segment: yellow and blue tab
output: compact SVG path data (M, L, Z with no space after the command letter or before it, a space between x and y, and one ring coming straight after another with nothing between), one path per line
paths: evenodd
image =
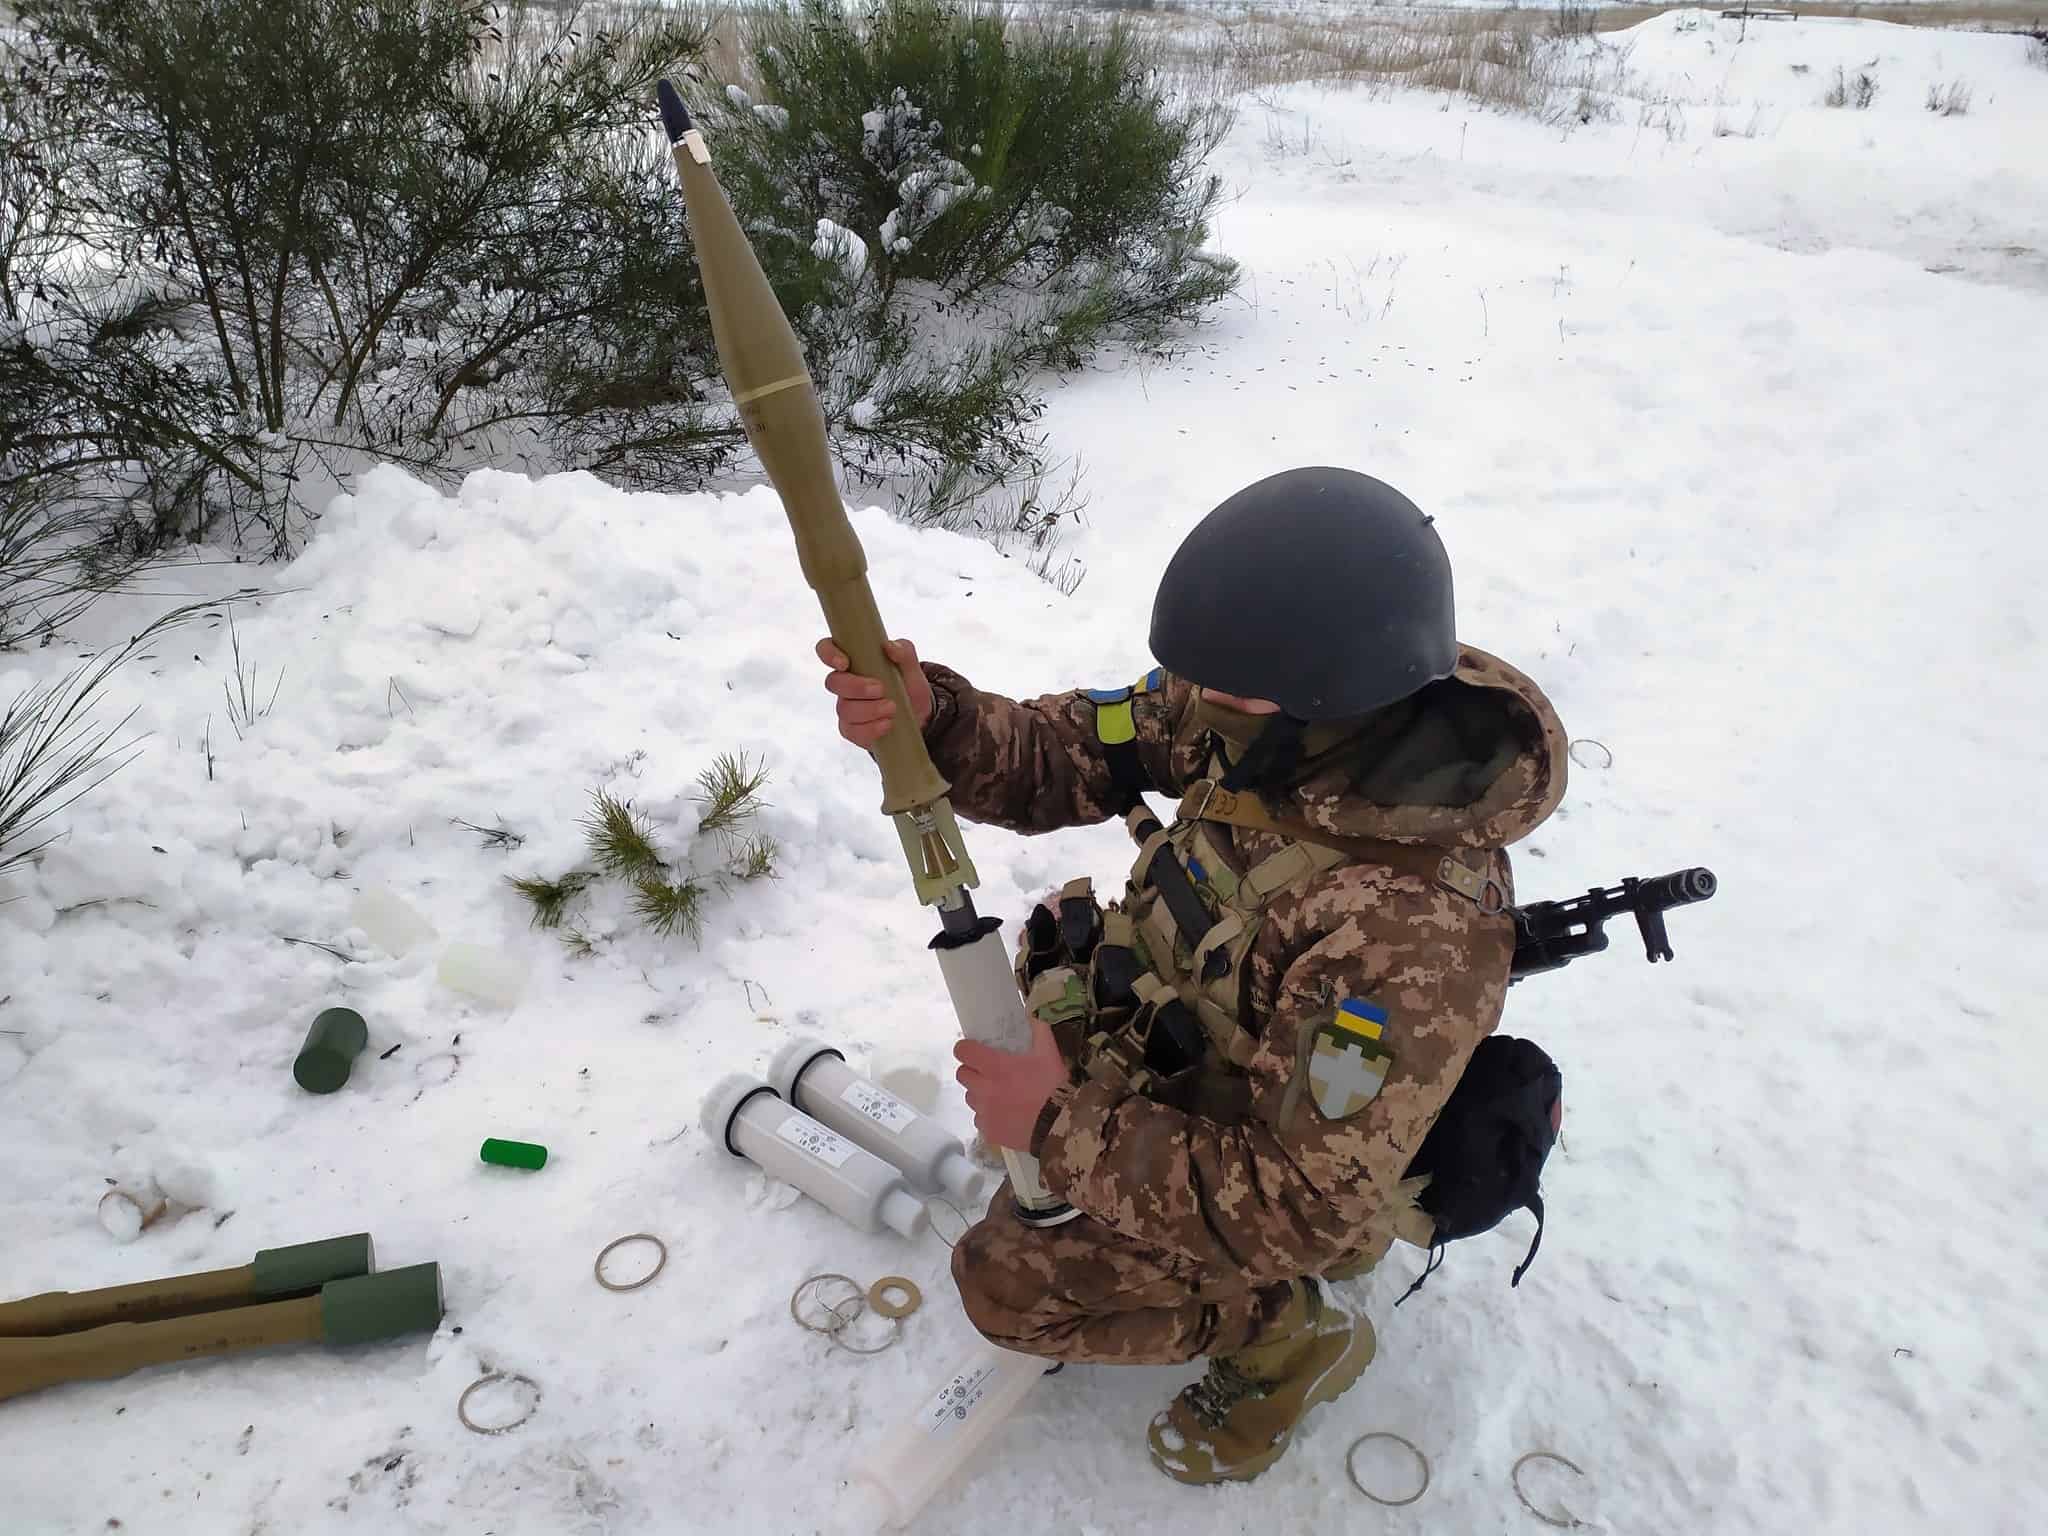
M1390 1016L1384 1008L1362 999L1346 999L1338 1005L1338 1023L1343 1029L1373 1042L1381 1042Z
M1163 680L1163 669L1154 668L1131 686L1118 689L1084 689L1085 694L1095 706L1097 739L1106 747L1134 741L1136 737L1134 696L1158 691Z

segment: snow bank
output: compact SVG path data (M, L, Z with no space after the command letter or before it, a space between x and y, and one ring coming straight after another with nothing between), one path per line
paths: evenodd
M1381 1326L1375 1366L1251 1489L1170 1487L1144 1462L1143 1423L1191 1370L1070 1369L1036 1392L972 1481L941 1494L926 1525L956 1531L1533 1530L1506 1472L1529 1449L1569 1455L1588 1476L1529 1468L1526 1485L1607 1532L2037 1530L2048 1504L2041 1290L2048 1078L2036 1015L2047 988L2043 694L2048 537L2037 514L2048 207L2037 154L2048 75L2006 71L2020 41L1816 22L1685 29L1668 18L1639 31L1634 65L1688 75L1705 106L1675 135L1628 116L1560 132L1427 96L1291 92L1248 104L1218 166L1239 193L1218 214L1218 245L1247 264L1246 291L1177 363L1093 370L1056 393L1043 425L1088 466L1087 583L1067 600L979 544L858 515L883 613L925 651L1008 693L1127 681L1143 666L1148 597L1166 553L1215 500L1264 472L1330 460L1384 475L1436 514L1457 566L1463 631L1536 675L1582 743L1566 808L1517 857L1527 898L1703 861L1723 893L1673 921L1674 965L1645 967L1625 926L1608 955L1516 989L1506 1022L1561 1060L1568 1107L1540 1263L1510 1292L1528 1221L1458 1246L1422 1296L1390 1309L1421 1261L1405 1251L1351 1292ZM819 627L773 497L627 497L586 478L479 474L443 497L388 469L367 478L238 628L270 710L239 741L222 716L225 632L174 635L115 690L153 733L142 759L67 817L69 836L0 908L1 1294L244 1262L260 1246L369 1227L387 1264L440 1259L451 1304L441 1335L338 1358L303 1352L155 1372L0 1405L7 1532L312 1530L783 1533L830 1529L842 1471L947 1369L964 1338L939 1239L866 1238L750 1175L695 1130L698 1095L724 1071L758 1069L793 1028L817 1029L874 1067L943 1078L938 1114L966 1128L947 1057L952 1028L869 763L835 738L809 649ZM667 840L689 833L695 774L734 748L766 758L783 877L713 904L701 950L622 929L581 962L529 927L505 875L562 870L592 786L632 795ZM524 955L527 992L509 1012L440 989L431 951L392 961L348 929L356 891L388 886L456 940ZM789 1322L789 1290L813 1271L911 1275L929 1298L894 1351L856 1360ZM1114 828L1022 840L970 828L986 910L1005 914L1080 869L1112 883L1130 856ZM1434 1460L1432 1491L1403 1512L1367 1506L1343 1475L1344 1448L1378 1428L1409 1436ZM373 1043L343 1092L313 1100L288 1075L305 1024L331 1002L361 1010ZM456 1395L487 1366L542 1384L530 1425L481 1440L454 1423ZM609 1295L588 1274L602 1244L637 1229L667 1238L670 1266L646 1291ZM120 1246L94 1216L106 1179L153 1184L182 1207ZM1868 114L1813 104L1824 70L1898 54ZM527 1176L476 1163L487 1134L546 1142L549 1167ZM1930 116L1912 98L1958 72L1979 83L1967 118ZM1781 116L1755 138L1710 129L1767 99ZM57 651L6 659L0 692L65 662ZM508 855L453 824L501 819L528 840Z

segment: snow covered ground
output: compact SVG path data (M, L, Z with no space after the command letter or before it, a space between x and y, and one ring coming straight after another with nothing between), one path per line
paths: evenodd
M1090 474L1085 584L1069 599L979 543L857 515L884 616L982 685L1017 693L1126 681L1142 669L1150 587L1177 538L1218 498L1267 471L1318 460L1369 469L1435 511L1457 568L1464 634L1534 673L1582 743L1567 806L1518 856L1525 898L1705 862L1723 893L1673 920L1676 964L1646 967L1624 926L1609 954L1516 989L1505 1027L1543 1041L1567 1074L1566 1141L1549 1166L1543 1256L1511 1292L1527 1219L1457 1247L1421 1296L1391 1311L1421 1257L1405 1250L1355 1293L1381 1326L1379 1361L1256 1485L1203 1493L1167 1484L1144 1461L1142 1425L1192 1369L1072 1369L1048 1382L918 1528L959 1532L1537 1531L1507 1472L1530 1449L1571 1457L1585 1477L1532 1465L1525 1487L1600 1532L2036 1532L2048 1521L2048 1361L2037 1296L2048 1277L2048 1058L2031 1013L2047 990L2042 403L2048 396L2048 80L2017 39L1809 21L1749 28L1690 13L1624 37L1646 112L1558 131L1435 96L1299 91L1248 103L1219 164L1236 189L1217 242L1247 265L1246 293L1172 366L1106 366L1058 391L1047 421ZM831 1529L843 1478L969 1343L938 1238L866 1237L738 1164L695 1126L703 1090L808 1028L875 1069L940 1077L939 1114L964 1132L944 1000L869 763L836 739L809 648L820 627L773 496L624 496L588 478L478 474L444 497L389 469L366 476L237 626L269 711L238 739L225 720L226 628L171 634L113 690L151 737L0 908L0 1297L242 1263L261 1247L368 1228L385 1266L439 1259L450 1307L439 1335L341 1356L305 1350L152 1372L0 1403L0 1531L15 1533L789 1533ZM782 876L714 904L701 945L652 939L598 903L590 959L533 930L504 877L567 868L593 787L628 796L681 848L697 774L734 748L765 758ZM350 904L370 887L393 890L451 940L506 947L526 968L516 1008L478 1004L435 981L436 946L395 961L350 932ZM890 1352L859 1359L792 1325L789 1291L815 1271L912 1275L930 1298ZM1026 840L969 828L986 910L1013 916L1054 880L1128 865L1114 827ZM345 1002L369 1019L372 1046L341 1093L302 1094L289 1065L313 1013ZM1353 1492L1343 1453L1369 1429L1408 1436L1434 1463L1422 1500L1384 1511ZM456 1397L485 1369L524 1372L542 1392L522 1429L481 1439L456 1424ZM646 1290L610 1295L590 1278L601 1245L640 1229L668 1240L669 1266ZM106 1179L160 1187L180 1211L121 1245L95 1219ZM485 1135L547 1143L539 1174L481 1167ZM1879 59L1870 110L1820 106L1825 81ZM0 659L0 699L69 662L59 649ZM1361 1451L1368 1486L1405 1493L1405 1452ZM1925 112L1928 84L1972 82L1967 116ZM486 849L456 818L525 835L515 852Z

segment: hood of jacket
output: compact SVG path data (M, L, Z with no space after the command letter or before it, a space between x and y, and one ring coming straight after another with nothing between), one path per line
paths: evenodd
M1567 785L1568 743L1560 718L1540 688L1517 668L1475 647L1463 646L1453 674L1386 708L1347 725L1332 745L1314 740L1289 792L1264 792L1270 809L1343 836L1466 847L1505 847L1526 837L1558 807ZM1183 729L1200 736L1190 708Z

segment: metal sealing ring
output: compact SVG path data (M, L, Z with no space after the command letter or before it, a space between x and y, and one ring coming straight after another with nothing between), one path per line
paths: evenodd
M522 1425L532 1418L538 1407L542 1392L540 1385L524 1374L505 1372L492 1372L481 1377L466 1388L458 1401L458 1417L463 1426L474 1433L485 1435L503 1434ZM467 1404L472 1394L484 1387L502 1381L512 1381L522 1383L533 1389L533 1400L521 1417L502 1425L486 1426L477 1423L468 1416Z
M925 1203L928 1216L933 1205L943 1207L961 1222L959 1235L949 1240L935 1221L929 1223L930 1229L949 1250L954 1249L974 1223L957 1205L943 1196L933 1195L926 1198Z
M850 1353L858 1355L874 1355L884 1352L896 1343L902 1334L902 1322L900 1317L891 1317L890 1322L890 1333L881 1343L872 1347L864 1347L848 1344L842 1335L844 1329L831 1331L830 1337L833 1345Z
M893 1320L909 1316L921 1307L923 1299L919 1287L905 1276L887 1276L875 1281L866 1294L867 1304L880 1315ZM901 1293L905 1299L899 1302L888 1300L890 1293Z
M1584 1476L1583 1470L1567 1458L1545 1450L1535 1450L1522 1455L1513 1465L1511 1472L1511 1484L1520 1502L1538 1519L1551 1526L1566 1529L1576 1529L1586 1523L1570 1517L1561 1519L1544 1513L1536 1507L1523 1490L1519 1481L1519 1474L1523 1466L1533 1460L1546 1460L1558 1463L1580 1477Z
M1394 1432L1376 1431L1361 1436L1347 1449L1346 1462L1347 1475L1355 1488L1363 1495L1374 1502L1386 1507L1402 1507L1417 1502L1429 1488L1431 1480L1431 1467L1428 1458L1413 1442ZM1354 1466L1355 1454L1360 1446L1372 1440L1388 1440L1401 1444L1415 1456L1422 1469L1422 1481L1420 1487L1406 1498L1396 1499L1385 1498L1370 1491L1360 1482Z
M1606 744L1594 738L1580 738L1569 742L1568 755L1573 763L1584 768L1592 768L1596 766L1589 758L1581 758L1578 748L1585 746L1597 748L1606 760L1596 765L1601 769L1612 768L1614 761L1614 754Z
M668 1256L668 1249L662 1240L651 1233L639 1232L620 1237L608 1244L601 1250L594 1263L593 1272L598 1283L608 1290L615 1292L630 1292L643 1287L652 1282L664 1269ZM606 1277L603 1267L606 1259L619 1247L635 1241L645 1241L653 1244L658 1250L657 1262L651 1271L639 1280L622 1284L611 1281Z
M839 1332L859 1318L866 1309L866 1294L850 1276L834 1273L826 1273L811 1276L799 1284L789 1300L792 1319L808 1331L836 1338ZM824 1310L838 1320L836 1326L826 1327L806 1320L800 1310L800 1301L812 1286L831 1281L841 1282L851 1287L855 1294L836 1304L827 1304ZM844 1309L850 1306L855 1308L849 1315Z

